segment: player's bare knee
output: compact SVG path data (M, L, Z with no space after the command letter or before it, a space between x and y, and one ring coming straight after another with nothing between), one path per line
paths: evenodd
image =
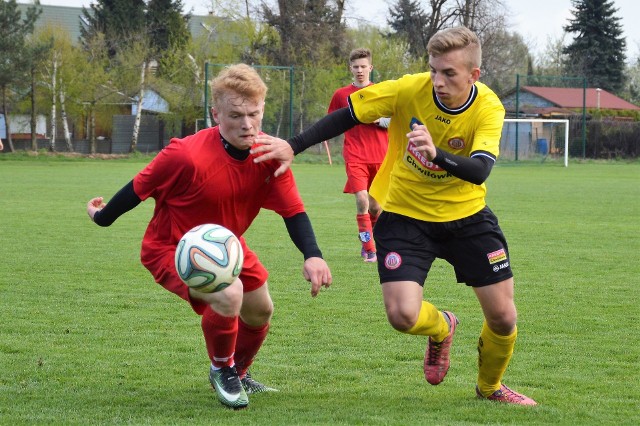
M261 326L270 322L273 312L273 304L269 298L269 303L265 303L253 306L249 309L243 308L241 314L243 321L249 325L254 326Z
M270 300L270 302L266 308L261 313L265 321L263 322L269 322L273 314L274 308L273 304Z
M355 194L357 210L359 214L364 214L368 212L369 210L369 200L368 195L366 191L360 191Z
M514 311L508 311L497 313L490 317L486 318L487 324L490 329L494 332L499 335L510 335L515 330L517 319L517 313Z
M218 313L225 316L238 316L241 308L243 295L243 287L241 282L238 278L232 285L219 292L213 293L213 297L210 303L211 308Z
M396 311L387 311L387 317L390 324L394 329L401 332L405 332L413 327L417 320L416 316L407 312L398 310Z

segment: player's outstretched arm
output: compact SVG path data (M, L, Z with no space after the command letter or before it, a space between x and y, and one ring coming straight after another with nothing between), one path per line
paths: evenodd
M90 200L87 204L87 212L92 221L100 226L106 227L111 225L118 217L137 206L141 201L133 189L133 179L119 191L114 196L106 205L101 197L96 197Z
M317 296L322 286L323 287L328 288L332 282L332 277L330 269L324 259L317 257L311 257L306 259L303 266L303 274L306 280L311 283L311 293L312 297Z
M308 216L305 211L290 217L283 217L287 230L292 241L304 256L303 275L305 279L311 283L311 293L314 298L318 294L322 286L328 287L332 281L331 273L326 263L322 258L322 254L317 244L314 232Z
M281 166L276 172L276 176L282 174L291 164L293 156L316 144L333 138L343 133L360 123L352 115L349 108L342 108L332 112L319 120L303 132L295 136L288 141L263 135L259 135L255 140L263 146L257 146L251 150L251 154L261 154L253 162L258 162L275 159L281 162ZM284 143L290 146L285 146Z
M91 219L93 221L94 221L94 217L97 212L103 209L106 205L107 204L103 202L103 197L96 197L92 199L87 203L87 213Z

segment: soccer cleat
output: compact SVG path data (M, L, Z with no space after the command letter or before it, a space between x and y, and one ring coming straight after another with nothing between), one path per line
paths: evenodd
M253 379L249 371L247 371L245 377L240 380L243 387L247 395L266 392L278 392L278 390L274 388L269 387Z
M220 402L227 407L235 409L241 409L247 407L249 400L237 374L235 367L224 367L218 370L214 370L211 366L209 378L211 384L215 391Z
M538 404L532 399L526 396L516 392L512 390L503 384L501 384L501 387L492 394L486 397L482 394L476 385L476 393L478 398L483 399L500 402L520 405L533 406Z
M363 247L360 254L364 261L365 262L372 263L377 262L377 257L376 252L370 251L366 251L364 247Z
M459 322L455 315L451 312L447 311L442 311L449 323L449 335L441 342L434 342L430 336L429 338L424 361L424 372L426 380L433 385L437 385L443 381L450 367L450 351L456 327Z

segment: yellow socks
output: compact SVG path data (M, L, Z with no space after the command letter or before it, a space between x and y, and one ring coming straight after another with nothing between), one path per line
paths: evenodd
M405 331L406 334L430 336L434 341L439 342L443 341L449 334L449 325L444 316L436 307L428 302L423 301L417 322L410 329Z
M498 335L490 329L485 320L478 343L478 364L479 368L478 377L478 390L485 396L490 395L500 388L501 381L512 356L517 335L517 326L512 334L505 336ZM423 301L417 322L409 329L405 331L406 334L430 336L436 342L442 341L449 335L449 325L442 312L438 311L436 307L428 302Z
M478 364L479 368L478 379L478 387L480 392L485 396L490 395L500 388L502 378L508 365L512 355L517 335L517 326L511 335L506 336L502 336L495 333L490 329L485 320L478 343Z

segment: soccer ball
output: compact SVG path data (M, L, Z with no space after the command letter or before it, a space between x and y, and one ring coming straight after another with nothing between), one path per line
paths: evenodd
M231 231L222 226L214 224L204 224L195 227L184 234L177 246L175 257L175 263L178 274L184 283L191 288L201 292L210 293L220 291L232 284L240 273L243 265L244 255L240 241Z

